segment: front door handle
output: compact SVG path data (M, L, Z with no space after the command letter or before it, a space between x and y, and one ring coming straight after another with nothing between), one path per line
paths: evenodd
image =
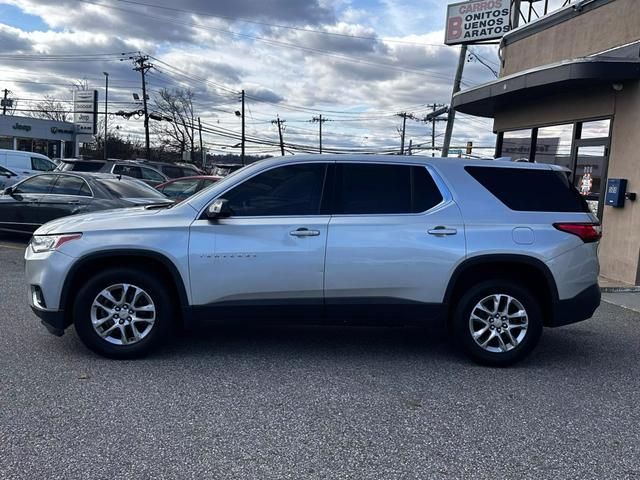
M432 229L428 230L428 233L431 235L440 236L444 236L453 235L457 234L457 229L453 228L449 228L444 226L437 226Z
M302 237L319 236L321 231L317 230L311 230L303 227L290 232L290 236Z

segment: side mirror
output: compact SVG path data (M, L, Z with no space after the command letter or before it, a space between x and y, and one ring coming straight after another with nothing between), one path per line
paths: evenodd
M208 219L213 220L224 218L228 217L232 215L232 211L228 204L228 200L224 199L218 199L206 208L205 214Z
M13 196L15 189L14 187L7 187L4 191L3 193L6 195Z

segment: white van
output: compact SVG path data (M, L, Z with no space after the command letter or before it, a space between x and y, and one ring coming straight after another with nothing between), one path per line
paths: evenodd
M51 171L56 168L56 164L46 156L41 154L31 152L2 149L0 149L0 166L6 167L19 174L33 174L45 171Z

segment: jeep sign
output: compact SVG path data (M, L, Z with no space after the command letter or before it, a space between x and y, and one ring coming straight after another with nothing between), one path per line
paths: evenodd
M509 31L510 21L510 0L477 0L448 5L447 14L445 44L450 45L476 42L499 38Z
M76 126L76 130L77 134L92 135L96 134L97 107L97 90L76 90L74 93L74 122Z

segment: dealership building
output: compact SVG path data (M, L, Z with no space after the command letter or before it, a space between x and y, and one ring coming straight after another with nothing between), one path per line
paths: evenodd
M603 235L599 250L602 277L626 284L640 285L640 199L633 201L634 193L640 194L640 0L581 0L508 32L500 44L501 72L497 80L455 93L452 104L456 111L493 119L493 129L497 136L495 156L508 156L514 159L564 165L572 171L571 179L602 223ZM626 198L622 207L612 207L605 203L608 179L611 194L617 179L626 180Z
M0 115L0 149L11 149L41 153L51 158L73 157L76 140L76 128L73 123L8 115Z

